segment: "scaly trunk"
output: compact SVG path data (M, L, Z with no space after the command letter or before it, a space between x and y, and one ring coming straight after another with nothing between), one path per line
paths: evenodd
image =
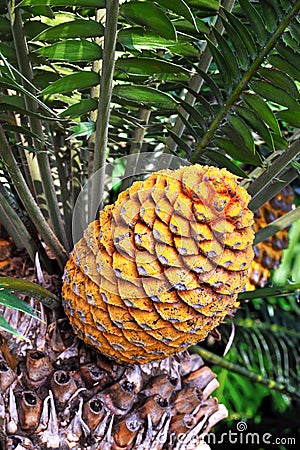
M227 415L227 409L210 395L218 385L215 375L204 363L198 355L181 354L143 365L118 364L107 359L78 340L69 327L66 318L51 322L47 325L20 314L13 318L7 309L5 317L19 323L19 328L30 341L9 342L9 347L3 339L0 357L0 440L3 450L38 449L56 449L65 450L74 449L91 450L110 449L114 450L137 449L195 449L214 425ZM43 309L40 305L42 316L46 319Z

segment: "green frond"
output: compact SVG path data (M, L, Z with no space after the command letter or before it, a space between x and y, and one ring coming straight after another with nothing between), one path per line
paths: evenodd
M235 328L235 333L232 345L225 357L218 356L207 349L196 346L193 350L200 354L211 362L245 377L252 381L262 384L267 387L299 398L299 367L298 363L300 355L299 346L300 331L299 326L300 308L294 297L277 298L273 302L269 302L265 299L253 300L248 304L243 303L243 308L239 310L233 320ZM224 344L228 341L231 331L231 324L220 326L220 330Z
M268 14L269 8L263 8L259 11L256 5L246 0L241 0L241 17L234 13L223 10L222 19L227 35L223 36L216 32L217 45L213 45L209 39L208 44L218 71L210 73L212 78L217 80L218 88L224 99L219 108L215 108L215 116L208 124L193 153L191 161L196 162L203 154L209 158L209 149L218 147L234 159L248 164L261 165L259 150L253 138L253 133L257 133L266 143L271 151L278 149L277 142L274 138L274 133L281 137L279 121L291 126L298 126L299 98L299 90L293 79L298 79L300 74L299 69L300 48L299 43L293 40L291 48L291 29L297 21L296 16L300 8L299 1L290 2L289 8L284 11L278 3L279 16L271 26ZM237 30L239 34L239 39L243 52L237 50L237 44L231 40L236 38ZM235 70L241 66L244 70Z

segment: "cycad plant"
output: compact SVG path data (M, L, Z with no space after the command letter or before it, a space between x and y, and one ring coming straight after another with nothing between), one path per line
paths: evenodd
M258 411L263 397L272 392L287 403L299 394L299 310L296 300L299 284L299 260L296 249L299 241L299 207L291 208L293 193L297 205L300 110L299 100L300 64L299 0L209 0L144 1L92 0L23 0L0 2L0 178L0 222L17 246L25 249L36 266L40 281L42 272L61 276L74 244L99 207L115 202L119 193L151 172L195 163L226 169L237 177L251 196L249 207L256 214L255 245L262 245L255 253L260 282L254 276L246 291L239 295L241 308L229 323L220 327L221 343L216 332L202 345L191 348L200 355L148 366L144 371L136 366L120 367L100 358L74 338L56 296L20 280L0 279L0 300L7 308L0 317L0 329L27 337L18 350L15 345L1 347L5 359L0 361L0 372L9 375L1 400L8 413L0 433L4 448L34 448L38 446L61 448L190 448L196 435L202 437L225 413L211 397L213 374L202 364L200 356L215 365L221 383L219 394L234 419L249 418ZM30 306L13 296L13 291L37 297L46 303L46 311L41 305L42 323L21 314L34 314L35 302ZM184 389L196 388L191 380L198 370L207 376L195 398L187 400L188 408L183 405ZM280 251L287 246L287 232L275 233L292 225L292 243L284 257L284 264L274 276L274 284L270 285L269 270L278 267ZM259 383L257 401L252 408L239 398L251 398L251 381ZM288 199L280 192L289 185L293 187ZM233 344L226 356L222 356L228 342ZM173 441L167 438L175 430L180 430Z

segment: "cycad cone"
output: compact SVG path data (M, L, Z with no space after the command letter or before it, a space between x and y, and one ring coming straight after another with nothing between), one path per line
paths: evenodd
M271 237L260 243L254 247L254 258L251 269L248 282L246 288L248 290L253 290L264 287L267 283L271 274L271 270L277 269L281 261L282 254L282 250L288 247L289 238L288 237L288 227L279 231ZM286 186L268 202L256 211L254 217L255 222L254 227L255 232L267 226L272 222L293 209L294 201L294 193L291 186Z
M152 174L147 180L136 182L128 189L120 194L115 204L106 207L101 211L99 219L89 225L82 239L77 243L65 269L63 289L64 307L77 334L87 343L97 348L102 353L119 361L145 363L183 350L204 339L211 330L216 327L234 306L238 294L245 286L253 257L253 215L247 207L250 197L238 183L237 178L226 170L213 167L194 165L175 170L163 170Z

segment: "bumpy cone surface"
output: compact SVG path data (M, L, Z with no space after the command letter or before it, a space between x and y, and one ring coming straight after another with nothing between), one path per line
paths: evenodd
M106 207L101 211L99 219L91 223L76 246L65 270L63 292L65 310L77 334L87 343L99 349L102 353L119 361L143 363L161 358L184 349L204 339L211 330L216 327L234 306L238 294L246 284L253 256L252 244L254 235L252 228L253 216L247 205L250 198L246 191L238 184L237 178L226 170L213 167L194 165L175 170L164 170L153 174L145 181L136 182L119 196L115 204Z
M260 243L254 247L254 260L253 260L249 276L249 281L247 285L247 290L253 290L258 287L262 288L265 286L270 277L270 270L276 269L280 263L283 249L287 248L288 244L288 229L287 228L278 232L266 240ZM254 226L255 232L262 228L266 227L267 225L285 214L293 208L294 200L294 194L291 186L287 186L258 210L254 215L255 224Z
M0 238L0 271L4 269L9 265L10 247L10 243L8 240Z

